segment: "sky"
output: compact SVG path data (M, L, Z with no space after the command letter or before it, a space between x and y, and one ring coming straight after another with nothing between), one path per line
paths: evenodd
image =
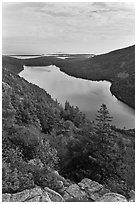
M129 46L135 44L135 12L134 3L126 2L61 2L3 2L2 7L2 50L3 54L39 54L56 53L60 52L65 53L88 53L99 54L108 52L117 49Z

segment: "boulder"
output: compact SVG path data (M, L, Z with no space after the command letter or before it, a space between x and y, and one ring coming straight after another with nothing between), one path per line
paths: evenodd
M86 193L88 198L92 200L93 201L97 201L95 200L102 196L102 193L99 193L103 190L103 186L97 182L95 181L93 181L89 179L86 178L84 179L79 183L78 184L82 190L83 189Z
M49 197L52 202L64 202L65 201L61 195L53 190L49 189L51 188L45 187L44 190L48 193Z
M83 189L88 189L89 191L89 189L94 192L95 191L97 191L101 189L102 187L103 189L103 186L97 182L95 181L93 181L87 178L83 179L80 183L77 184Z
M122 195L115 193L107 193L100 198L95 201L97 202L128 202L126 198Z
M65 191L63 197L65 200L65 201L73 199L82 200L86 198L87 196L85 191L81 190L79 186L77 184L73 184L69 186Z

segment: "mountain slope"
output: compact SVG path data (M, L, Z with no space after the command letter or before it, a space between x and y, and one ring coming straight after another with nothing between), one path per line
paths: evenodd
M60 183L58 183L54 173L54 169L58 170L61 175L77 183L84 178L88 178L97 181L113 191L128 196L129 191L134 188L134 130L119 130L108 125L108 129L104 129L105 133L100 132L97 125L92 123L88 120L84 116L77 107L72 107L67 101L64 108L56 101L54 101L48 93L44 90L35 85L28 82L17 75L19 69L21 69L22 61L18 60L12 60L11 67L9 61L8 57L7 67L3 65L3 96L3 112L2 116L3 122L2 151L3 149L3 193L15 193L23 190L27 188L31 188L37 185L43 188L48 186L54 190L58 191ZM103 145L101 145L100 140L104 135ZM103 160L102 154L110 161ZM18 66L15 65L17 61Z
M135 106L135 45L130 47L114 51L111 52L106 54L95 56L91 58L78 60L69 59L65 61L63 65L62 64L58 67L61 67L61 70L73 76L91 80L107 80L112 82L111 91L116 97L130 106L134 108Z

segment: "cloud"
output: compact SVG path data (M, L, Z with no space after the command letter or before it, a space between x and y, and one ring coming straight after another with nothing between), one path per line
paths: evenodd
M134 9L134 3L130 3L118 2L93 2L95 3L91 3L94 9L98 10L99 9L101 11L123 11L121 10L126 11L133 11Z
M65 12L62 11L58 11L48 10L50 11L41 9L40 11L39 9L39 13L46 15L49 15L55 17L72 17L73 15L68 12L63 11Z
M18 41L21 42L26 41L26 46L30 40L30 50L32 46L35 43L38 47L38 44L42 45L42 41L48 43L46 42L50 42L50 47L58 47L57 43L61 42L59 47L68 46L69 48L76 49L76 46L81 47L81 49L86 49L86 46L93 45L99 48L99 44L103 45L105 50L105 44L110 43L109 47L117 46L126 42L133 41L134 31L134 4L130 3L102 2L88 2L70 3L40 2L27 2L22 3L3 3L3 38L8 40L8 44L14 37L14 42ZM116 38L117 43L113 44ZM101 43L104 39L104 44ZM20 43L15 43L18 44L18 48Z

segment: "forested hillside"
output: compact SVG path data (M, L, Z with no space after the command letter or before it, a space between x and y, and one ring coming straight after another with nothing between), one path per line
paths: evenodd
M112 93L120 100L132 107L135 108L135 46L131 46L129 47L110 52L105 54L99 55L93 57L85 58L86 57L81 55L79 56L74 56L64 59L60 59L53 56L45 56L29 59L15 59L7 56L3 56L3 66L9 67L11 71L18 73L23 69L23 65L30 66L40 66L55 65L60 68L60 70L68 74L73 76L90 80L107 80L113 82L110 89Z
M58 102L53 100L49 94L45 91L37 86L28 82L16 74L21 71L24 61L7 57L3 57L2 94L3 105L2 109L3 131L2 141L3 171L3 192L18 192L27 188L31 188L35 185L43 187L47 186L58 191L59 185L53 172L56 170L67 179L72 182L78 182L84 178L89 178L98 182L106 186L114 192L120 193L128 197L130 190L135 188L134 179L134 130L123 130L111 126L111 117L105 104L102 104L97 114L97 121L93 123L84 117L86 116L77 108L72 106L66 101L64 109ZM58 59L61 69L69 69L62 60ZM45 58L47 65L51 63L50 58ZM92 61L97 60L96 59L87 59ZM48 63L46 59L50 61Z

